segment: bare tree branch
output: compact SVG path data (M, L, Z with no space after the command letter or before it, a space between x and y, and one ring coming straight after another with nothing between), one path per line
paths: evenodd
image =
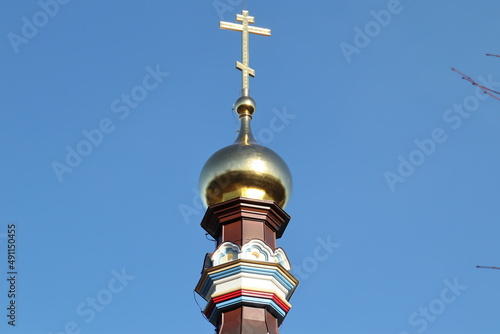
M498 267L494 267L480 266L476 266L476 268L489 269L499 269L500 271L500 268Z
M500 101L500 97L492 94L492 93L500 95L500 92L493 90L482 85L476 82L475 80L459 71L454 68L451 68L452 70L461 75L462 75L462 79L468 81L474 85L478 87L486 94Z

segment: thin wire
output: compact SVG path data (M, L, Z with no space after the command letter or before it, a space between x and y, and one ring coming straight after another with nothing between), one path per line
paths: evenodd
M193 297L200 310L200 312L203 312L201 307L196 298L195 291L195 289L193 289Z
M239 133L238 119L236 117L236 112L234 108L232 109L232 113L235 123L236 130L235 132Z
M206 233L205 236L207 240L211 241L215 241L215 239L209 239L208 236L210 234Z
M246 10L246 0L243 0L243 10Z
M193 289L193 297L200 310L200 312L205 319L208 320L209 320L203 312L202 308L201 307L196 298L195 289Z

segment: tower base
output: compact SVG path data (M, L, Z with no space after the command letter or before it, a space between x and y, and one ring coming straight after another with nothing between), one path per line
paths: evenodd
M223 313L220 321L220 325L217 330L217 334L279 334L278 329L278 321L274 316L265 309L246 306L242 306L234 310Z
M216 328L217 334L279 334L278 328L291 308L289 301L299 282L290 272L291 267L284 250L276 247L276 239L282 236L290 218L275 202L240 197L210 206L207 211L201 225L216 241L217 247L213 253L207 254L201 278L196 287L196 292L205 299L208 303L203 313Z

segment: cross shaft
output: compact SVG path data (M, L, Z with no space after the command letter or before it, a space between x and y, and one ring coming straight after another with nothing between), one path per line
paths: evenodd
M236 68L242 71L242 96L249 96L249 76L255 77L255 70L249 67L249 33L266 36L271 36L271 31L270 29L248 26L255 21L254 17L248 15L248 11L244 10L243 9L242 14L236 14L236 20L243 23L239 24L221 21L220 24L220 28L228 30L238 31L242 31L242 62L236 61Z

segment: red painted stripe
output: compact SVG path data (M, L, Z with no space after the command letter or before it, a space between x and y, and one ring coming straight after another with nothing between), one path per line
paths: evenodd
M240 290L216 297L213 298L214 303L219 303L233 298L238 297L242 295L242 291Z
M291 308L287 305L279 298L275 295L273 295L272 300L276 302L276 304L282 308L287 314Z
M278 306L288 313L290 309L290 307L282 301L279 297L272 293L258 291L250 290L238 290L233 292L213 298L213 303L217 304L228 300L242 296L262 298L269 299L273 300ZM211 312L214 306L212 305L210 306Z

